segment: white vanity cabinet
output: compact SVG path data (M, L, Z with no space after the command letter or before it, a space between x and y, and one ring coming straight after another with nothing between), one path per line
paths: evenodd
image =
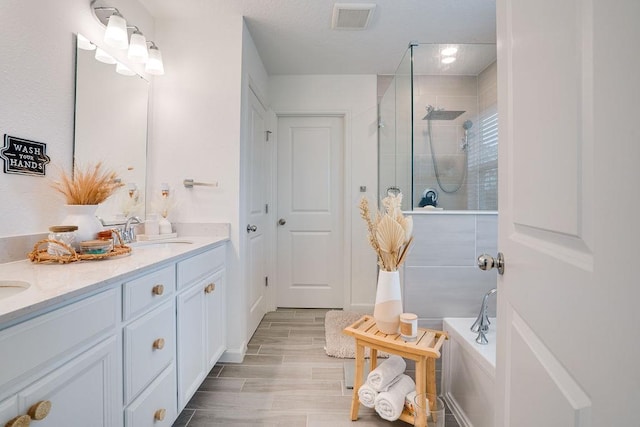
M0 425L5 426L12 418L30 414L32 419L39 419L37 425L44 427L81 425L85 426L108 427L122 425L122 386L120 341L115 329L118 322L120 294L119 289L111 289L11 327L0 332L0 346L2 353L0 360Z
M164 249L157 258L149 248L137 260L130 257L130 269L126 268L127 257L111 265L111 270L119 270L117 277L105 277L104 282L89 284L71 297L64 297L55 304L30 313L10 326L0 324L0 427L19 417L31 419L31 425L39 427L170 427L207 374L226 349L225 298L225 242L162 257L168 250ZM49 272L60 275L53 283L63 282L75 272L85 273L88 263L74 270L74 265L52 267ZM109 267L108 262L96 263L94 268ZM140 259L149 261L142 268Z
M123 334L125 427L170 426L177 416L177 401L175 368L176 338L175 284L176 278L174 263L132 279L123 284Z
M226 348L225 282L225 245L213 249L177 263L177 319L178 405L178 411L182 410L193 395Z

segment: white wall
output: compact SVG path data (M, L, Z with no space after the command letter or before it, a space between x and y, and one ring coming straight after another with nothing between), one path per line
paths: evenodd
M266 72L241 15L217 15L202 22L177 16L157 19L157 43L161 46L166 74L155 83L153 94L153 126L150 133L149 159L150 169L149 197L159 193L160 182L169 182L177 203L170 215L171 221L185 223L229 222L231 226L227 276L228 320L228 350L224 360L236 360L243 356L248 339L246 329L246 296L243 263L244 234L240 224L243 217L241 190L241 163L244 115L249 78L266 94ZM219 182L219 188L199 187L185 189L181 183L186 177L203 182Z
M360 216L358 206L361 196L365 195L372 203L376 203L377 187L377 83L375 75L279 75L269 77L269 99L274 113L346 113L345 130L346 152L345 203L345 250L352 253L347 263L350 267L345 276L345 309L371 311L375 297L376 279L376 259L373 251L368 244L365 225ZM367 186L366 193L359 193L359 186Z
M31 0L3 0L0 4L0 56L0 136L9 135L45 143L51 161L46 170L46 178L0 173L0 238L46 232L48 227L57 223L65 214L63 210L64 200L50 189L49 180L59 175L60 170L71 171L73 146L75 67L75 34L79 32L95 41L101 41L104 33L104 27L94 18L88 1L60 0L54 2ZM149 36L153 36L153 19L137 1L115 0L111 4L120 9L127 19L139 26ZM117 52L110 52L122 59L127 59Z

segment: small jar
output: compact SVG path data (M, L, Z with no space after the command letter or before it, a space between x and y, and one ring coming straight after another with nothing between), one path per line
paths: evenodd
M80 246L82 254L97 255L108 254L111 250L112 243L100 240L90 240L88 241L84 241L80 242Z
M400 316L400 330L401 338L405 341L415 341L417 338L418 327L417 322L417 315L413 313L402 313Z
M96 235L97 240L103 241L107 243L109 243L110 247L109 251L113 250L114 244L113 230L104 230L99 232L98 231L97 236Z
M76 234L77 226L51 226L49 229L50 232L48 236L48 240L55 240L63 243L71 247L75 250L79 249L76 242ZM70 255L70 252L64 247L58 244L49 241L47 248L47 254L58 256Z

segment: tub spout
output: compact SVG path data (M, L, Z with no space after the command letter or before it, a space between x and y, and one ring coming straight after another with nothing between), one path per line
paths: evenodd
M481 307L480 312L477 318L471 327L471 332L478 332L478 336L475 341L480 344L485 345L489 343L486 337L486 332L488 331L490 323L488 316L488 298L497 292L496 287L485 294L483 298Z

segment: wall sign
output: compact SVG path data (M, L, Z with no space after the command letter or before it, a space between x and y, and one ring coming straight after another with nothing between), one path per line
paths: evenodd
M4 173L41 176L46 174L46 165L50 162L50 158L46 154L46 143L31 141L11 136L5 134L4 140L5 145L0 151L0 156L4 161Z

